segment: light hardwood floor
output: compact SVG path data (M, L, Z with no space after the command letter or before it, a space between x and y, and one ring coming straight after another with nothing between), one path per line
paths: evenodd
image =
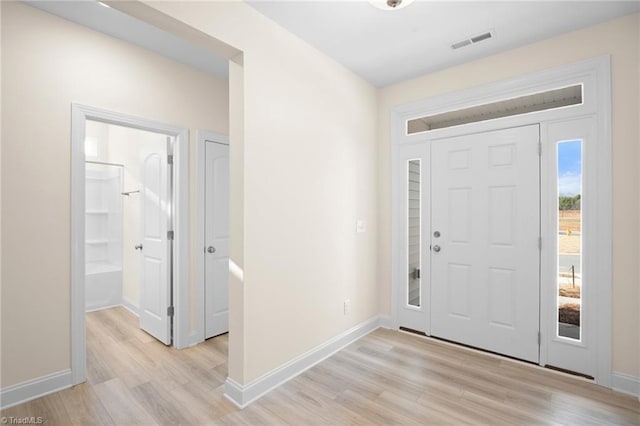
M640 424L640 404L636 398L610 391L582 380L498 357L399 332L380 329L363 338L262 398L244 410L239 410L222 396L227 369L227 336L218 337L192 348L179 351L164 346L137 328L137 319L122 307L87 314L88 382L74 387L3 411L1 416L19 418L38 415L46 420L45 425L176 424L280 425L416 424Z

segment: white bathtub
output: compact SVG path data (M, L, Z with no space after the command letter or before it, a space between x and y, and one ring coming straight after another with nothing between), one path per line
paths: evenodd
M122 303L122 269L120 266L102 262L92 262L86 264L85 277L85 306L87 312L102 309L119 305Z

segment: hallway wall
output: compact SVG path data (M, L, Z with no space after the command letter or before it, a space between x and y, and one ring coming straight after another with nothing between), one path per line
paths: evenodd
M232 122L230 159L232 193L242 197L242 203L231 202L231 216L239 218L237 229L231 224L231 257L237 268L232 269L230 285L230 341L229 378L240 384L247 384L360 324L378 316L378 294L376 281L377 199L376 89L352 72L242 2L155 2L148 5L242 51L242 70L230 69L230 81L241 80L238 91L232 91L232 110L235 102L244 104L235 117L242 121L235 132ZM356 233L356 222L360 219L366 221L366 233ZM344 299L351 300L351 314L343 314ZM236 253L233 248L241 240L242 248Z

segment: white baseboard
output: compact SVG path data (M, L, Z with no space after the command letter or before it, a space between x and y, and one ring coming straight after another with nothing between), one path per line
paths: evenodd
M623 373L616 372L612 372L611 386L614 390L632 395L638 397L640 400L640 377L635 376Z
M0 390L0 408L4 409L47 395L72 386L72 374L70 369L47 375L7 387Z
M102 310L109 309L120 306L120 304L115 304L111 305L108 305L96 307L88 309L85 310L85 314L86 313L96 312Z
M265 394L317 364L362 337L380 327L380 317L376 316L340 334L311 350L295 358L245 385L240 384L229 378L225 381L225 397L240 408L244 408Z
M138 306L134 305L131 301L123 297L122 299L121 306L122 306L129 311L134 314L134 315L139 317L139 310Z
M380 326L381 328L390 329L394 329L393 322L391 316L387 315L381 315L379 316L380 322Z
M244 387L230 378L228 376L225 382L224 396L236 406L242 409L249 405L253 400L243 403L242 402L245 398L245 387ZM256 397L255 396L254 400L258 398L263 395L260 395ZM268 392L266 390L263 394Z
M195 346L205 341L204 340L202 333L198 330L195 330L190 333L188 337L187 347L190 347Z

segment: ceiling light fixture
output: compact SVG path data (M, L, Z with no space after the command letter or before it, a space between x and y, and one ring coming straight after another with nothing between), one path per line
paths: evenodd
M415 0L369 0L369 3L375 7L382 10L398 10L406 7Z

